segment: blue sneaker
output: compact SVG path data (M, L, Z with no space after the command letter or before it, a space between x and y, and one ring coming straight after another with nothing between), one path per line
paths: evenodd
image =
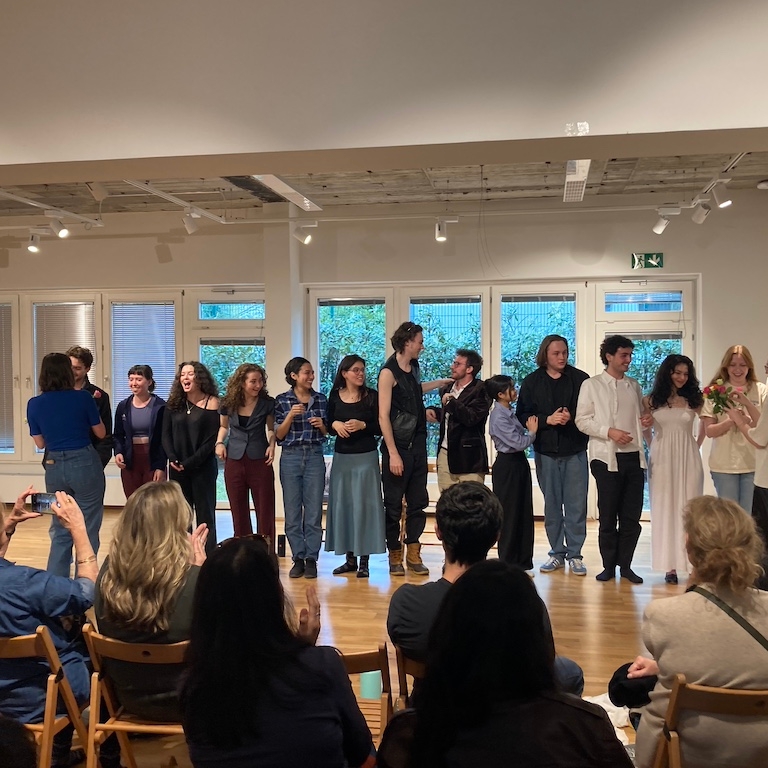
M539 570L544 573L551 573L559 569L564 568L564 560L556 556L550 556L546 563L540 566Z
M572 573L579 576L587 576L587 569L583 562L583 559L580 557L575 557L569 560L570 568Z

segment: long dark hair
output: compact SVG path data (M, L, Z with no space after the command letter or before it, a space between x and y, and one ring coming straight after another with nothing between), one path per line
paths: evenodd
M332 391L337 391L346 387L346 381L342 374L349 371L355 364L360 363L366 368L366 362L363 358L356 354L348 354L340 362L332 386ZM360 400L365 401L369 398L371 391L367 386L367 384L364 380L360 393Z
M48 353L43 357L38 382L41 392L57 391L74 389L74 377L70 357L62 353Z
M544 606L530 579L523 571L500 560L488 560L470 567L448 591L430 632L425 674L416 704L417 722L410 766L424 768L444 765L444 755L455 741L457 730L479 726L487 720L494 705L504 701L529 700L546 691L556 691L554 664L555 652L552 636L546 632Z
M229 749L234 748L258 733L259 704L265 692L271 693L270 701L282 699L274 684L284 693L286 686L300 694L326 684L320 679L307 681L307 672L297 659L299 653L310 645L296 634L293 611L280 583L277 563L265 540L252 537L230 539L214 551L201 568L195 592L188 656L188 670L182 685L181 700L187 733L194 740Z
M268 397L268 391L266 386L267 380L267 374L263 367L254 363L242 363L234 372L228 380L225 394L221 401L221 407L233 414L245 403L244 386L247 377L252 373L258 373L262 376L263 386L258 395L259 399Z
M671 354L663 360L656 374L653 387L649 397L649 403L652 410L666 407L673 392L672 374L678 365L686 365L688 370L688 379L686 383L677 393L687 401L689 408L695 410L703 406L703 396L692 360L685 355Z
M180 383L180 377L182 369L186 366L192 366L194 370L196 383L204 395L218 397L218 387L213 377L207 367L198 361L186 361L180 363L170 391L166 407L174 411L180 411L185 407L186 395L183 390Z

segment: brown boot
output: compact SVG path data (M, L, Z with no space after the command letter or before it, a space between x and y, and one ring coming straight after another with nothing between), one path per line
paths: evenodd
M393 549L389 550L389 571L390 575L399 576L405 576L405 571L403 565L403 551L401 547L400 549Z
M423 562L420 554L421 544L419 543L410 543L412 544L407 544L406 563L407 568L414 573L420 575L429 575L429 571Z

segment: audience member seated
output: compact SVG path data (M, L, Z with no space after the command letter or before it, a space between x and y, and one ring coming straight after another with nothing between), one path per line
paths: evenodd
M414 709L397 714L388 724L378 755L378 765L384 768L478 768L631 768L631 763L603 708L559 691L554 668L555 652L551 634L546 629L544 606L530 578L520 569L497 559L474 564L450 589L442 603L429 636L425 675Z
M74 580L50 572L15 564L5 559L9 544L18 524L41 515L26 510L26 500L34 492L31 487L19 496L10 514L0 505L0 636L13 637L35 633L38 626L45 625L49 631L76 699L81 704L88 700L90 692L90 674L86 649L82 641L73 639L65 625L70 626L69 617L80 616L93 604L94 584L98 572L97 559L89 540L82 512L73 497L63 492L57 492L51 511L71 536L74 543L77 575ZM34 659L0 660L0 713L23 723L41 722L44 714L47 678L50 670L45 663ZM53 762L55 768L77 764L85 758L81 749L70 752L73 729L70 725L54 737ZM116 768L119 764L119 748L114 737L101 746L101 768Z
M178 484L172 481L146 483L130 496L114 529L111 546L96 583L95 609L99 631L105 636L126 642L168 644L189 640L193 598L200 566L204 562L207 527L202 523L191 535L192 512ZM107 668L121 703L129 712L148 720L178 722L181 718L177 692L181 670L177 665L139 666L109 659Z
M34 736L31 731L27 730L21 723L0 715L0 768L36 768L37 759Z
M392 642L401 647L407 657L423 662L426 658L429 633L442 602L454 582L473 565L486 559L488 552L499 537L502 513L499 499L483 484L472 481L452 485L442 494L436 505L435 532L445 551L445 568L442 579L421 585L404 584L392 595L387 620L387 628ZM563 692L581 696L584 686L583 671L577 663L565 657L557 656L555 660L556 677ZM546 607L542 603L546 634L552 643L552 628Z
M653 658L638 657L629 670L629 679L656 674L658 680L640 720L636 745L636 761L639 768L648 768L653 762L675 674L683 673L688 683L739 689L768 689L768 652L751 634L723 609L728 606L762 635L768 637L768 594L752 587L760 574L764 548L753 519L733 501L704 495L690 501L683 514L688 558L692 566L691 587L685 594L654 601L646 608L642 639ZM680 720L681 744L684 764L712 768L750 768L768 764L768 727L763 719L731 721L726 717L682 712Z
M339 653L332 647L315 647L320 628L320 606L314 586L307 587L307 608L302 609L297 622L279 579L277 559L264 536L258 534L224 541L210 556L201 569L194 604L189 663L181 695L184 727L194 768L260 768L274 765L283 768L338 768L374 764L371 734L359 709Z

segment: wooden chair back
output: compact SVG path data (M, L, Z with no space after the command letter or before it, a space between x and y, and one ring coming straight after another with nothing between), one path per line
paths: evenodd
M11 638L0 638L0 658L5 659L43 658L51 669L46 682L46 699L42 723L26 724L26 728L33 732L39 749L39 768L50 768L52 761L53 737L71 723L85 748L87 741L87 732L81 716L81 711L65 673L47 626L40 625L34 634ZM63 702L66 710L65 715L56 715L59 696Z
M694 711L707 714L726 715L741 717L762 717L767 719L766 728L768 730L768 690L749 690L720 688L687 683L684 674L677 674L674 681L662 731L656 753L653 768L684 768L681 747L681 735L679 731L680 714L684 711Z
M347 654L341 654L348 675L360 675L367 672L380 672L382 685L381 695L378 700L364 699L360 696L356 696L361 710L371 731L375 743L378 744L385 728L393 713L393 703L388 654L386 643L381 643L376 651Z
M189 642L170 644L150 644L128 643L105 637L97 632L92 625L86 624L83 631L94 669L91 680L90 715L88 731L87 768L97 768L97 747L112 733L116 733L124 759L130 768L138 768L127 733L139 733L161 735L183 735L182 723L160 723L143 720L125 711L120 704L111 680L105 669L105 661L114 660L136 664L183 664ZM104 722L100 716L102 699L105 703L109 715Z
M395 645L398 676L399 690L399 694L397 700L397 711L407 708L410 704L411 693L409 693L408 680L408 676L411 676L415 681L424 677L425 666L423 662L420 662L406 656L404 652L400 646Z

